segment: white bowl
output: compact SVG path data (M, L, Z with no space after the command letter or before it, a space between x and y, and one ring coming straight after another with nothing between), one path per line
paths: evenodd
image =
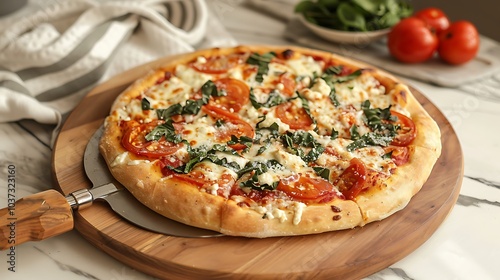
M319 26L308 21L301 15L299 18L304 25L312 31L312 32L326 40L337 43L350 44L367 44L378 40L386 36L390 32L391 28L381 29L383 30L361 32L341 31Z

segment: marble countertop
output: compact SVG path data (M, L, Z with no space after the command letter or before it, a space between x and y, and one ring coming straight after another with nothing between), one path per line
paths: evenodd
M500 272L498 261L500 254L500 181L500 165L497 160L500 156L498 125L500 121L500 73L496 73L493 77L457 88L438 87L407 77L402 78L421 92L441 110L453 126L461 143L465 160L463 184L457 203L447 218L428 241L408 256L387 268L365 278L374 280L385 279L498 279ZM153 279L149 276L129 267L89 244L77 231L73 231L43 241L24 244L15 248L15 257L10 256L11 250L0 251L0 279L132 279ZM27 195L48 189L52 187L51 169L50 126L40 125L30 121L0 123L0 175L0 208L6 207L8 202L9 170L15 170L15 194L17 199ZM285 21L275 15L259 12L239 1L225 0L208 1L217 16L233 37L241 44L260 44L287 45L291 44L283 35L286 29Z

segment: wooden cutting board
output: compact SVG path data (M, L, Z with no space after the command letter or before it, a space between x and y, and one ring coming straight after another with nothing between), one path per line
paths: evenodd
M444 115L417 90L411 89L417 98L441 127L443 148L442 154L435 166L431 176L420 192L414 197L405 209L382 221L369 224L361 228L307 236L257 239L230 237L208 238L178 238L150 232L137 227L123 220L113 212L107 204L97 202L89 208L75 212L75 227L89 242L120 261L138 270L162 279L207 279L211 278L264 279L327 279L353 279L365 277L387 267L411 253L428 239L444 220L453 207L458 197L463 177L463 156L457 136ZM83 170L83 154L87 142L106 116L115 97L132 82L154 68L173 58L165 58L154 62L132 69L113 78L92 90L73 111L63 126L55 146L53 156L53 174L60 191L65 195L82 188L92 187Z

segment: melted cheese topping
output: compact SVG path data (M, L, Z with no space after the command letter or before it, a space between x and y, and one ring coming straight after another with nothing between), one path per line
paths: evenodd
M223 116L219 120L201 111L194 115L186 114L176 125L182 126L181 135L185 145L171 155L171 163L179 160L185 164L193 156L187 146L191 149L204 149L211 152L211 160L205 159L195 164L192 170L202 173L206 182L201 190L215 196L222 196L238 203L247 203L250 209L262 215L266 219L277 219L281 222L290 222L296 225L300 224L303 212L308 206L302 202L293 200L284 193L280 193L272 200L248 202L249 198L238 195L230 195L231 186L243 177L234 168L240 169L256 164L267 165L254 178L259 185L275 186L279 181L292 176L307 176L320 178L313 167L323 167L330 170L330 182L334 181L349 165L349 161L354 158L362 159L367 168L389 177L396 166L390 158L386 157L384 149L379 146L370 146L348 151L347 146L352 143L351 130L355 125L359 134L363 135L372 131L361 108L362 102L369 100L372 108L390 108L408 116L408 112L398 104L397 92L388 92L380 82L367 71L355 78L344 82L335 83L333 89L322 78L324 63L306 55L299 55L287 60L274 61L268 64L268 71L262 75L262 82L257 81L257 65L237 64L225 73L216 75L200 72L187 65L176 66L172 77L151 87L143 93L141 97L132 100L125 106L114 113L118 120L138 120L148 122L158 118L154 109L164 109L176 104L185 106L187 100L198 94L203 84L210 80L214 81L220 78L228 77L244 81L252 91L254 100L262 106L256 107L250 102L243 104L237 118L249 124L260 138L236 154L223 150L210 151L218 145L229 148L226 140L220 141L219 136L234 131L240 131L241 127L236 123L229 122ZM290 126L281 120L275 109L278 104L265 104L270 97L270 93L278 94L282 102L291 102L300 110L306 110L314 122L309 132L313 139L328 152L322 152L312 162L307 162L304 155L312 151L311 146L303 147L298 144L287 148L281 137L293 131ZM132 166L151 162L147 160L130 159L129 152L124 152L115 158L111 166L127 164ZM288 85L280 79L283 72L294 79L295 93L292 97L283 95ZM152 110L142 110L141 98L149 101ZM195 62L199 64L207 63L207 59L199 56ZM278 126L278 132L271 132L267 128L274 125ZM334 130L339 134L335 140L330 136ZM252 189L246 186L243 190L247 195ZM335 97L339 104L334 104L331 97ZM306 98L306 103L300 98ZM250 178L253 173L247 173Z
M193 92L193 88L182 80L176 77L172 77L171 79L149 89L145 94L147 96L152 108L163 108L177 103L184 104L185 100L189 99L192 92Z
M212 79L211 75L199 72L192 68L188 66L184 65L181 64L176 67L175 71L175 75L185 83L191 86L195 92L196 91L199 90L204 83Z
M119 154L110 165L112 167L113 167L117 166L122 165L130 161L129 154L128 152L124 152L120 154Z
M360 104L366 100L371 100L385 94L385 88L372 76L368 73L364 73L355 79L342 83L335 84L337 98L340 103L347 104Z
M265 120L262 121L259 126L262 127L269 127L275 123L279 126L279 132L281 133L285 133L290 130L290 126L288 124L284 123L276 116L275 111L272 111L265 115Z
M302 216L302 214L305 208L307 207L306 204L299 202L295 202L294 205L294 212L293 223L294 225L298 225L300 223Z
M182 135L184 139L188 141L189 144L195 148L198 148L203 146L208 147L212 146L214 143L214 136L216 133L216 129L213 120L209 118L205 117L201 117L190 123L185 124L184 126Z
M318 62L314 60L311 56L302 56L298 59L287 60L287 65L291 68L293 69L293 73L298 76L304 76L311 77L316 73L321 73L322 71L322 65Z

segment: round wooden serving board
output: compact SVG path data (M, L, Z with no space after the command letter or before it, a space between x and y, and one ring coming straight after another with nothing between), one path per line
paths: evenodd
M264 279L358 279L374 273L387 267L411 253L428 239L444 220L453 207L458 197L463 177L463 158L460 144L452 127L445 117L432 103L416 90L411 90L439 125L442 133L442 154L435 166L431 176L420 192L411 201L405 209L382 221L369 224L361 228L306 236L259 239L231 237L205 238L180 238L149 232L128 223L115 214L107 204L97 203L86 209L75 212L75 228L91 243L122 262L138 270L162 279L207 279L211 278ZM125 72L100 85L90 92L74 110L63 126L54 148L53 161L54 178L61 192L66 195L81 188L90 188L91 184L84 172L82 159L85 147L91 136L102 123L116 96L132 82L168 60L165 58Z

